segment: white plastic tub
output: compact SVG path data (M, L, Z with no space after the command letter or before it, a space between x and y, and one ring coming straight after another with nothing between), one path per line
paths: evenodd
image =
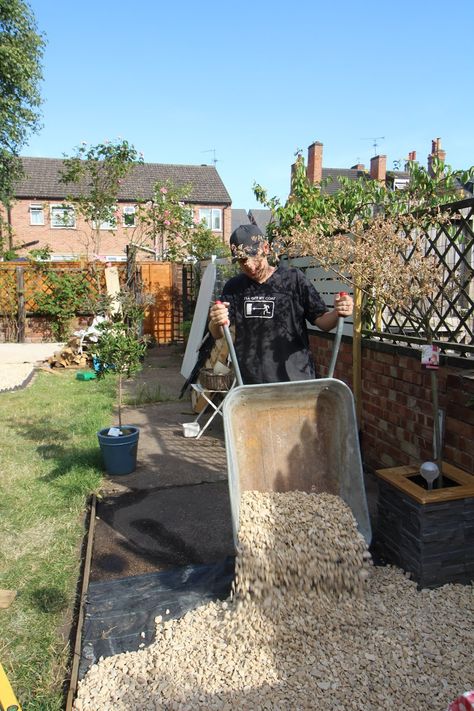
M200 431L200 424L197 422L190 422L186 423L182 423L184 437L193 438L197 437Z

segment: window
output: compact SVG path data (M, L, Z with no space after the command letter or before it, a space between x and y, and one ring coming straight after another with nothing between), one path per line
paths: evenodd
M108 220L104 220L99 223L99 230L115 230L116 228L116 221L115 217L112 217L112 218ZM97 222L96 221L92 221L92 225L93 229L96 229Z
M213 208L199 208L199 221L205 221L208 227L213 231L222 231L222 210Z
M44 225L44 215L43 206L38 204L33 204L29 206L30 218L30 224L35 226L40 225Z
M123 208L123 227L131 227L135 226L135 216L136 210L135 206L127 206Z
M50 261L55 262L72 261L76 261L77 259L77 255L71 254L54 254L50 256Z
M76 225L75 212L73 207L65 205L51 205L51 228L75 228Z

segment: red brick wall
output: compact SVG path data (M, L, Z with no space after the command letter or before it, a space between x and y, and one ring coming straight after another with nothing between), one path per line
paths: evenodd
M364 461L371 468L387 467L419 463L432 457L433 423L431 404L430 372L421 366L420 354L405 348L362 340L362 359L361 448ZM474 374L465 358L447 358L438 371L439 406L445 413L443 459L474 475L474 407L469 406L469 400L474 400ZM321 376L326 374L332 351L333 337L327 334L311 336L311 345ZM343 338L334 375L352 387L352 339Z
M50 206L63 204L61 200L46 200L23 199L16 201L12 209L12 224L14 232L14 244L36 241L39 243L33 245L24 250L18 250L20 256L31 249L37 249L50 245L53 254L63 254L81 256L87 259L92 257L94 251L91 230L76 212L76 228L50 228ZM135 233L133 227L123 227L123 206L133 206L133 202L129 203L120 203L117 213L117 229L112 232L105 230L100 231L101 241L100 256L120 256L125 257L125 247L130 241ZM29 208L31 204L38 205L43 205L45 225L31 225ZM231 231L231 207L223 208L223 230L220 234L224 242L228 244ZM198 216L199 204L194 209L194 216ZM221 205L209 206L205 206L221 208ZM144 252L139 256L144 259Z

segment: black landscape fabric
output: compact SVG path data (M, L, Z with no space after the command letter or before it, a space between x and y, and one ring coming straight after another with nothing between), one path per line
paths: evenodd
M155 616L162 615L164 619L179 618L189 611L212 600L225 599L229 596L234 575L234 557L230 557L212 564L190 565L159 572L100 582L91 582L89 586L82 636L82 648L79 675L81 680L88 670L99 658L139 649L140 645L148 646L155 638Z

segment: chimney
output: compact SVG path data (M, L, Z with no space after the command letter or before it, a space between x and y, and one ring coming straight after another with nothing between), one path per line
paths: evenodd
M446 153L441 147L441 138L437 138L432 140L432 146L431 153L428 157L428 171L432 176L432 163L434 156L444 163L446 158Z
M386 178L386 155L379 155L371 158L370 169L370 176L371 178L380 182L385 182Z
M307 170L306 170L308 181L313 184L316 183L321 183L322 177L322 166L323 148L323 144L316 141L311 144L308 148L308 157Z
M409 167L409 164L415 164L417 163L416 156L416 151L410 151L407 158L405 162L405 171L408 171Z
M351 170L364 171L365 171L365 165L363 164L358 163L352 166L351 165Z

